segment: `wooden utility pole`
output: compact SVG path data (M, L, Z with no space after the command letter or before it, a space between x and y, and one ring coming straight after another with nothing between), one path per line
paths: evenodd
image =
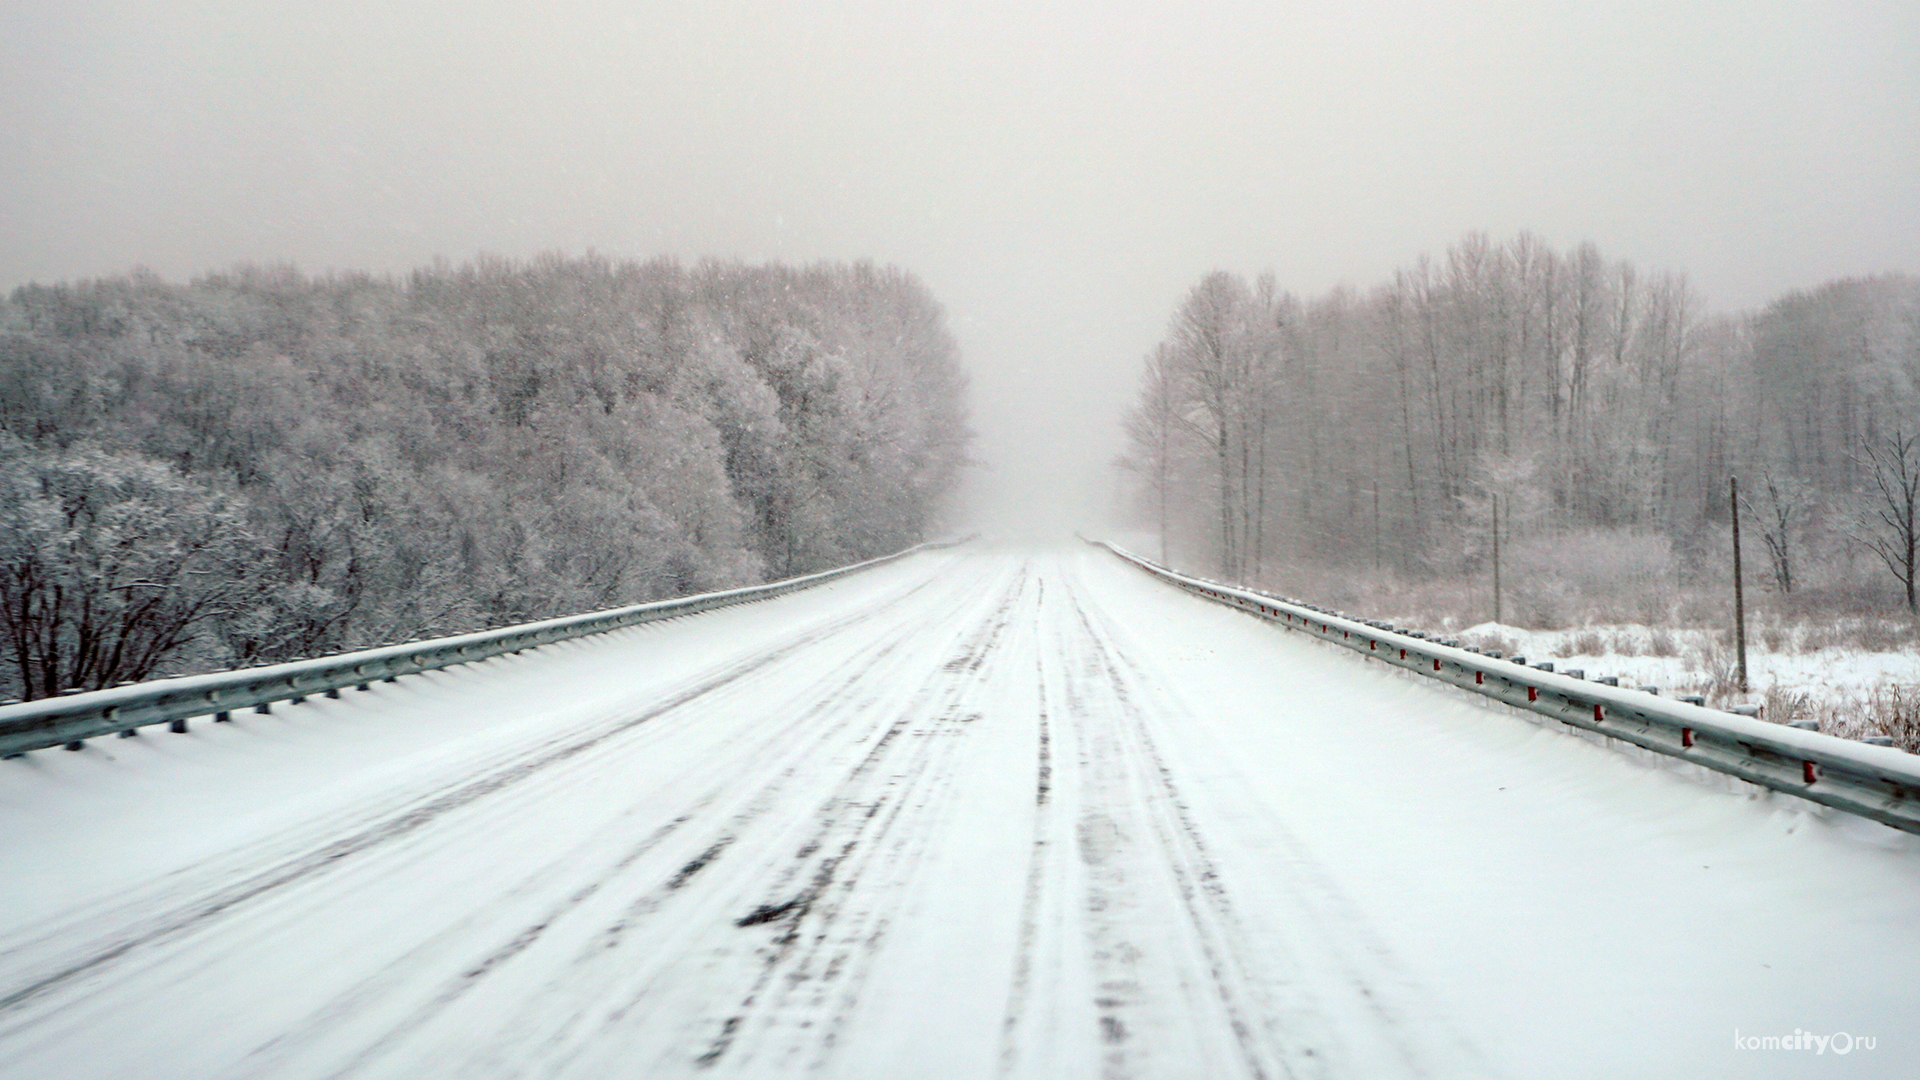
M1377 479L1372 492L1373 508L1373 568L1377 580L1381 569L1381 529L1380 496Z
M1748 692L1748 675L1744 626L1744 606L1742 576L1737 477L1730 477L1730 513L1732 529L1734 593L1735 603L1736 675L1739 691L1743 694Z
M1502 598L1500 556L1500 530L1499 499L1496 495L1491 497L1493 579L1493 622L1500 623L1502 614Z

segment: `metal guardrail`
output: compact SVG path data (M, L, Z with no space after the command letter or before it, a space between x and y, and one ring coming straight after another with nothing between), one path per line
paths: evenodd
M1305 604L1185 575L1101 541L1088 541L1185 591L1356 651L1364 655L1567 724L1725 773L1761 786L1864 817L1911 833L1920 833L1920 758L1889 746L1870 745L1725 712L1641 690L1620 688L1552 670L1549 664L1528 667L1522 658L1499 658Z
M229 721L232 712L251 708L265 714L275 702L299 702L314 694L336 699L347 686L365 690L370 683L443 668L636 625L775 597L816 586L920 552L966 542L962 540L924 544L862 563L777 582L566 617L476 633L254 668L159 680L0 707L0 756L14 757L33 750L59 746L78 751L86 739L111 734L132 735L139 727L167 723L173 732L186 732L191 718L212 715L216 721Z

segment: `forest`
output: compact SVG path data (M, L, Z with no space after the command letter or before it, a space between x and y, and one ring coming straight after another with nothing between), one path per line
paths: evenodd
M73 284L20 286L0 307L0 697L33 698L187 671L256 664L502 625L805 573L887 553L926 537L968 457L965 381L941 307L910 273L866 264L768 265L554 256L524 262L487 258L390 277L246 267L175 285L146 272Z
M1334 603L1432 604L1469 623L1492 619L1547 628L1594 620L1657 624L1698 620L1688 605L1730 596L1734 479L1746 549L1746 582L1774 604L1798 610L1911 613L1915 610L1916 503L1920 501L1920 280L1898 275L1842 280L1780 298L1754 313L1709 316L1685 276L1606 260L1591 242L1560 252L1527 233L1502 243L1471 233L1438 257L1423 256L1371 289L1340 288L1311 300L1222 272L1193 285L1146 363L1121 465L1130 481L1130 508L1169 562Z

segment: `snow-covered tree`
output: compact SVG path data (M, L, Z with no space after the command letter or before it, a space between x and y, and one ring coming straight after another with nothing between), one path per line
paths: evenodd
M261 587L259 548L236 501L177 475L165 465L134 455L85 448L39 451L10 438L0 445L0 628L12 688L25 699L48 697L70 688L95 689L150 676L193 644L197 634L217 621L237 615L253 602Z
M21 287L0 304L0 431L48 452L80 442L148 455L201 484L241 494L271 587L219 626L237 661L263 661L538 617L812 570L886 552L925 536L966 461L965 385L941 309L909 273L867 265L752 266L736 263L619 262L591 255L433 264L397 281L353 274L311 279L288 268L240 269L173 286L145 273L74 285Z

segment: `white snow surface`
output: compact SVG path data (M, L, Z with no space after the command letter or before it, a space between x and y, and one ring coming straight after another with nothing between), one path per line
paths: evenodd
M840 1077L1897 1077L1920 1073L1920 850L1909 836L1737 784L1664 768L1178 592L1098 551L966 550L925 554L793 596L603 635L171 734L154 732L0 763L0 1077L29 1078L817 1076ZM1802 1033L1874 1038L1851 1052L1735 1049L1735 1038Z
M1709 632L1697 629L1660 630L1641 624L1611 624L1543 632L1489 621L1455 632L1467 642L1497 642L1532 660L1553 660L1559 669L1581 668L1590 679L1613 674L1623 686L1653 685L1669 692L1686 688L1697 689L1713 681L1715 666L1732 669L1732 651L1716 649ZM1764 648L1756 635L1748 650L1750 698L1756 701L1771 691L1836 704L1854 700L1887 686L1920 686L1920 654L1910 650L1874 651L1834 646L1796 651L1777 651ZM1654 655L1651 643L1658 634L1666 639L1671 655Z

